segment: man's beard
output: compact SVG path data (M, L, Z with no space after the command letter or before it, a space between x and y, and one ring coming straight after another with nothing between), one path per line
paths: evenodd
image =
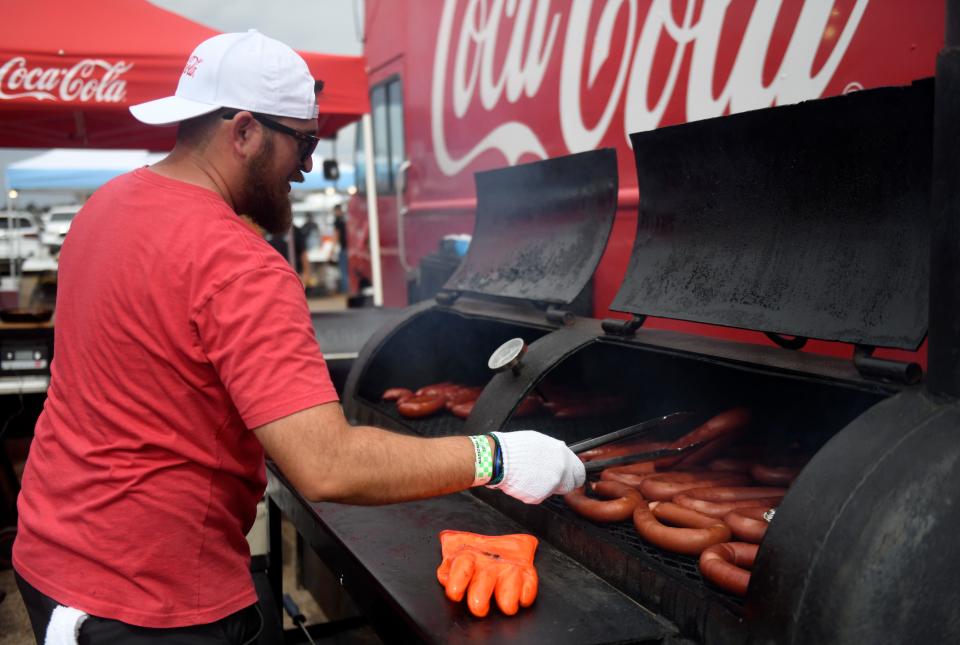
M237 214L246 215L267 232L273 234L282 234L288 231L292 223L292 211L288 193L289 185L284 181L270 183L272 153L274 148L272 139L268 137L259 151L250 160L246 168L246 174L237 203Z

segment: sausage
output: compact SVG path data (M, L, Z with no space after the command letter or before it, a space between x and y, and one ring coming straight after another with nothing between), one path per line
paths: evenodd
M712 442L746 427L752 417L749 410L743 407L737 407L723 412L713 417L689 433L672 442L671 447L680 448L693 444ZM674 465L690 457L692 455L682 455L678 457L667 457L657 461L657 467L662 468ZM714 452L703 453L706 459L712 458ZM704 446L696 450L693 454L699 453L708 446Z
M741 508L756 507L769 508L780 503L782 497L776 497L753 499L745 499L721 502L706 501L689 496L688 493L679 494L671 501L681 506L718 519L722 519L730 512Z
M680 528L665 526L649 507L643 504L638 504L634 511L633 520L636 530L644 540L661 548L674 552L689 555L697 555L711 545L728 541L731 536L730 529L722 522L704 515L699 522L702 526L695 528L684 527ZM655 502L650 505L657 507L662 505ZM689 522L694 518L687 518Z
M750 483L749 477L739 473L683 472L669 472L647 478L642 482L640 490L644 497L649 500L662 501L670 501L676 495L691 489L724 486L738 486Z
M579 418L606 415L620 411L625 405L625 401L622 397L611 395L595 395L591 396L558 401L554 400L544 406L557 418Z
M565 501L571 509L583 516L598 522L615 522L630 519L637 505L646 503L637 490L629 486L613 481L601 481L596 484L594 490L601 499L588 498L581 487L564 496Z
M522 417L534 414L540 410L542 405L542 399L538 396L534 394L526 396L520 403L515 410L513 414L514 417Z
M398 388L389 388L381 395L381 399L385 401L394 401L414 395L412 391L406 388Z
M749 472L754 463L752 460L733 458L728 457L726 458L718 458L714 459L707 464L707 469L712 471L727 472Z
M746 542L757 544L761 542L770 523L763 517L765 513L770 510L769 507L751 507L737 509L724 516L724 521L736 537Z
M402 399L397 401L397 409L402 416L409 418L420 418L432 415L444 407L445 403L445 397L440 394L422 394Z
M782 498L787 492L786 488L772 487L742 486L719 486L717 487L709 487L695 488L685 491L686 495L705 501L722 502L773 497Z
M564 419L572 419L589 417L597 415L597 409L591 402L580 402L568 403L561 405L554 405L550 410L555 418Z
M461 387L458 389L449 391L446 395L446 408L452 411L453 406L457 404L478 399L483 390L483 387Z
M753 567L758 549L758 545L739 542L729 542L711 546L705 549L700 556L699 563L701 574L710 582L735 595L746 596L750 578L749 569Z
M789 486L800 472L800 467L782 466L772 466L760 464L755 464L750 470L751 476L759 483L771 486Z
M751 413L745 407L737 407L723 412L713 417L694 430L674 442L676 447L680 447L696 443L711 441L721 437L731 432L745 427L751 419Z
M627 464L619 466L613 466L606 469L602 472L608 472L620 474L632 474L636 475L653 474L664 474L656 471L653 463L648 461L646 462L640 462L631 464Z
M450 409L451 413L460 418L465 419L469 416L476 403L476 400L471 400L456 404Z
M463 386L447 381L424 386L415 391L415 395L439 394L446 395L451 392L461 388Z
M639 491L643 481L648 478L661 473L652 472L650 473L636 474L628 472L619 472L614 468L608 468L601 472L600 477L601 481L615 481L629 486Z
M727 449L730 444L740 439L743 434L743 430L740 428L733 430L722 436L708 442L702 446L685 455L681 455L675 464L675 468L688 468L700 465L713 459Z
M659 450L668 447L670 444L666 442L654 442L647 440L636 440L632 442L618 443L601 446L579 453L580 458L584 461L588 461L598 459L606 459L629 454ZM648 463L653 467L653 462L643 462Z

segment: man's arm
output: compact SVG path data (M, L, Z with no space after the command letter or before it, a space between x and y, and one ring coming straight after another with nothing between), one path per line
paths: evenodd
M310 501L333 501L357 504L382 504L417 499L454 492L470 487L474 481L475 453L471 440L464 436L425 439L414 437L366 426L350 426L338 402L313 407L256 428L254 432L269 455L295 487Z

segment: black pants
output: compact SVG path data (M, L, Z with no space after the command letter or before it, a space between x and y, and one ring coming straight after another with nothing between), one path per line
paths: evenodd
M157 645L161 644L182 645L245 645L256 642L264 623L259 607L254 604L213 623L175 628L147 628L130 625L119 621L91 616L83 622L78 639L79 645ZM52 612L59 603L38 591L15 572L15 578L30 618L33 630L38 643L43 643Z

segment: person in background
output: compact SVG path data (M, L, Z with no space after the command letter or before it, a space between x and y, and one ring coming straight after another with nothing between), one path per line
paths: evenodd
M265 237L268 242L296 271L304 286L307 286L307 272L309 265L307 257L306 237L301 227L291 226L287 231L280 233L267 233ZM290 240L293 242L291 250Z
M130 107L134 117L150 125L178 127L175 149L159 163L115 178L91 196L72 224L59 264L56 350L46 402L36 426L18 500L19 524L12 555L16 578L38 641L126 644L153 643L249 643L262 627L246 538L265 488L265 453L307 500L386 505L487 485L530 504L583 484L584 464L560 441L530 430L423 439L368 426L352 426L344 416L315 335L302 286L293 268L237 214L243 213L268 233L279 234L291 227L290 182L302 181L318 141L318 88L304 60L286 45L253 31L218 35L201 43L189 57L174 95Z
M320 248L320 234L319 227L312 212L306 212L304 225L300 228L300 232L303 242L304 249L302 253L301 260L302 265L301 278L305 286L308 288L315 286L316 280L313 274L313 268L309 259L309 252Z
M349 294L349 282L348 251L346 221L346 217L341 204L336 204L333 209L334 219L334 227L336 232L339 249L338 261L339 273L339 285L340 293L345 294Z

